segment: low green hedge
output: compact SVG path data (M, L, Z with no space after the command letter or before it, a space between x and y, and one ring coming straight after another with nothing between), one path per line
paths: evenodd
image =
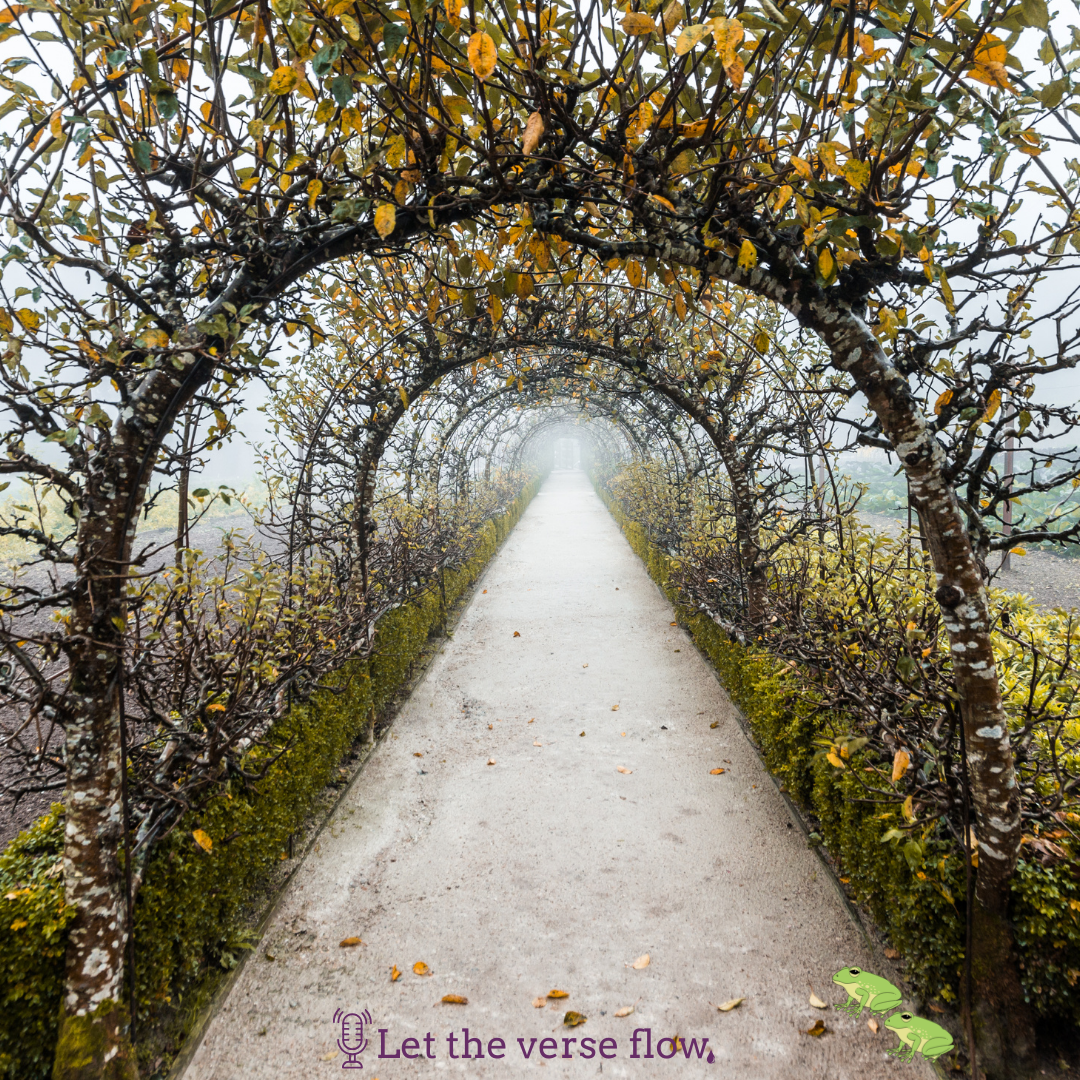
M350 662L336 675L334 688L316 694L308 704L297 706L274 728L269 745L253 753L268 757L291 739L293 746L273 764L253 792L228 788L203 811L182 824L154 851L135 905L136 990L142 1018L196 988L208 969L231 967L244 943L241 930L243 909L273 866L284 857L285 846L373 714L385 709L406 680L432 632L444 622L443 591L435 587L413 602L389 612L378 622L375 653L365 662ZM63 980L65 928L72 914L64 903L62 883L63 807L59 804L10 843L0 858L0 1076L17 1080L50 1076ZM445 603L450 608L476 579L539 488L539 478L526 487L504 515L486 522L469 562L444 573ZM191 837L197 827L214 841L206 853Z
M919 854L882 840L889 826L873 806L863 802L855 774L869 759L859 752L852 757L849 768L841 772L829 765L815 740L825 732L825 716L813 712L792 689L783 664L763 649L735 642L707 616L689 606L669 581L676 562L651 542L641 524L629 519L598 482L596 488L651 576L666 593L697 644L715 666L727 690L748 721L768 769L779 778L795 803L814 817L823 845L837 861L850 894L865 907L904 958L906 975L917 992L929 998L957 1001L963 960L965 884L962 857L943 831L927 838ZM1022 857L1012 884L1012 918L1020 951L1024 992L1039 1015L1080 1021L1080 881L1066 863L1051 868Z

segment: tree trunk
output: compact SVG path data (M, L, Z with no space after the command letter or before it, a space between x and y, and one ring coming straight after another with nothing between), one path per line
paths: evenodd
M938 578L937 598L950 642L954 679L960 700L979 852L972 944L973 1008L979 1062L990 1080L1013 1076L1034 1050L1033 1022L1023 996L1014 937L1008 918L1010 883L1019 856L1021 837L1020 806L1008 728L992 647L990 611L982 577L955 493L945 474L945 457L904 377L894 368L863 319L855 312L814 305L800 317L821 336L830 348L834 368L848 373L865 396L902 461Z
M154 464L167 432L211 370L192 351L178 355L179 366L151 372L130 399L129 407L92 454L87 470L76 547L76 594L64 647L69 663L69 681L62 702L66 763L64 877L66 900L74 909L65 956L65 985L53 1071L53 1080L136 1080L137 1068L127 1007L123 1004L124 958L128 932L123 857L124 818L122 740L123 649L126 632L126 588L134 534Z

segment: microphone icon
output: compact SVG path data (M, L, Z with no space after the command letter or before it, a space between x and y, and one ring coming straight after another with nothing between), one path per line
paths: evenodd
M369 1011L365 1009L363 1013L352 1013L344 1014L340 1008L334 1013L333 1022L341 1024L341 1035L337 1043L338 1047L346 1056L342 1069L363 1069L358 1056L367 1047L367 1040L364 1034L365 1024L370 1025L372 1021Z

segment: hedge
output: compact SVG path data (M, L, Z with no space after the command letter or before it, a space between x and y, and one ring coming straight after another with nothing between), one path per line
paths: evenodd
M839 773L828 764L814 740L824 733L826 716L816 713L791 691L784 665L764 649L734 641L711 618L690 606L669 580L677 561L650 541L644 527L623 512L598 481L596 489L653 578L666 594L702 652L712 661L732 699L746 719L766 765L800 809L814 820L824 848L838 861L849 895L864 906L904 960L906 976L915 991L926 998L957 1002L963 962L965 884L962 858L945 835L929 838L920 860L909 862L901 847L881 841L886 828L872 806L861 801L855 774L861 759L856 753L850 769ZM1011 915L1019 949L1024 993L1038 1015L1080 1023L1080 879L1067 862L1051 867L1022 856L1012 883Z
M268 744L252 755L271 758L283 745L293 742L252 791L229 786L200 813L191 815L153 852L134 908L136 992L140 1017L152 1016L159 1008L195 994L210 972L230 967L246 942L242 915L320 794L366 725L387 706L407 680L431 633L442 625L446 613L477 578L539 488L539 477L528 485L503 515L486 522L469 561L444 573L443 590L432 588L412 603L390 611L377 623L376 650L368 660L348 662L336 675L332 684L276 724ZM73 914L64 902L62 874L63 807L58 803L0 853L0 1078L36 1080L50 1076L60 1007L67 926ZM208 853L191 838L196 827L207 833L214 844Z

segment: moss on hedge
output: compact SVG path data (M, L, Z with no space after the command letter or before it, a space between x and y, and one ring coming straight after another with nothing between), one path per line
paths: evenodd
M539 488L539 478L528 485L504 514L485 523L469 561L444 573L443 588L432 588L409 604L390 611L378 622L375 651L368 660L348 662L334 677L331 687L314 695L309 703L295 706L273 730L268 745L252 751L252 768L288 747L247 792L232 782L201 812L183 823L152 854L135 906L136 990L141 1017L193 991L211 968L230 968L245 945L242 918L245 907L274 865L283 858L288 839L301 825L313 802L368 723L386 707L407 680L431 633L442 625L447 612L477 578ZM63 808L59 803L7 846L0 858L0 1076L14 1080L37 1080L51 1074L61 997L66 929L73 912L64 902L62 882ZM205 831L214 843L209 853L193 841L193 829Z
M768 769L781 780L795 803L815 818L824 847L838 862L850 893L863 905L904 958L906 976L917 991L927 997L956 1002L963 961L965 881L961 854L944 835L928 837L917 853L882 840L889 827L863 797L856 776L862 755L853 756L850 769L840 772L829 765L815 739L826 730L825 718L791 692L784 665L764 649L735 643L712 619L691 607L669 582L676 562L651 542L641 524L628 518L598 482L597 489L633 548L670 600L695 642L716 668L731 697L747 719ZM1044 1017L1063 1017L1080 1024L1080 881L1067 863L1052 868L1022 857L1012 884L1012 917L1021 958L1024 991L1037 1012Z

